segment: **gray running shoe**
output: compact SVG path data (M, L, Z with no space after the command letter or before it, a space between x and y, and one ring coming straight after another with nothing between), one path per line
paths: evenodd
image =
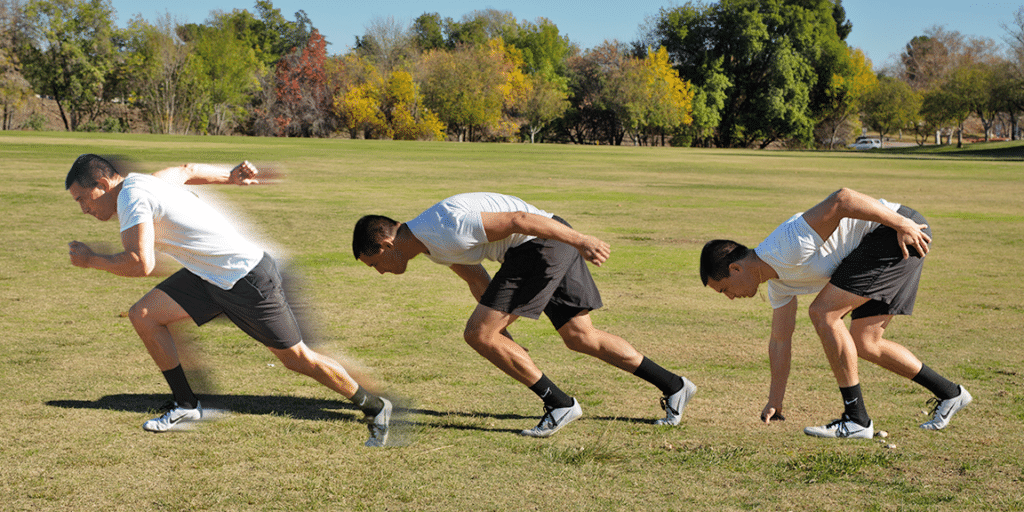
M190 409L181 407L175 402L171 402L164 408L168 409L166 413L159 417L146 421L143 426L143 430L154 432L164 432L172 430L185 429L188 423L201 420L203 415L201 406L197 401L196 408Z
M870 439L874 436L873 421L867 426L862 426L855 422L847 418L845 413L842 418L835 420L824 426L816 427L809 427L805 428L804 433L811 436L825 438L849 438Z
M522 436L535 437L545 438L552 435L566 425L582 416L582 410L577 400L573 398L572 406L552 409L545 406L545 413L538 425L532 429L520 431Z
M393 409L392 403L385 398L380 397L384 404L382 409L372 420L368 425L370 436L364 446L371 447L385 447L388 439L390 419Z
M674 426L679 424L683 413L686 406L697 390L697 387L690 381L684 377L682 377L684 385L681 389L672 395L664 396L661 400L661 407L667 413L666 417L655 421L655 425L669 425Z
M940 400L937 398L930 399L928 403L935 405L932 411L933 419L919 426L922 428L932 430L940 430L947 426L952 416L961 409L970 404L973 398L969 392L961 386L958 386L960 390L960 394L956 397L944 400Z

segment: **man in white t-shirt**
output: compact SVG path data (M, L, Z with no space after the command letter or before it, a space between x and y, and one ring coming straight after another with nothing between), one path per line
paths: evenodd
M787 220L753 250L730 240L712 240L706 244L701 254L700 273L704 284L731 299L753 297L761 284L766 282L773 313L769 352L772 379L768 402L760 415L763 422L782 418L782 405L789 374L798 295L818 293L809 307L809 315L821 340L844 401L844 412L838 421L805 429L807 435L834 438L872 438L875 428L867 413L859 384L857 357L864 359L918 383L936 395L932 419L920 427L936 431L945 427L953 415L973 400L965 388L947 380L919 361L907 348L882 337L893 315L911 315L924 259L932 239L929 226L920 214L904 205L878 200L844 187L814 207ZM848 329L842 319L849 313L852 321Z
M184 268L168 277L129 309L130 321L170 386L174 399L163 416L145 422L143 429L155 432L169 431L202 419L202 408L182 369L170 324L192 319L199 326L222 314L265 346L290 369L310 377L354 402L370 418L368 446L385 446L392 405L387 400L364 391L339 362L311 349L304 343L299 324L285 296L281 275L273 258L240 234L222 214L208 205L181 185L218 184L256 184L257 169L246 161L234 168L193 163L165 169L151 175L137 174L120 175L108 160L88 153L75 160L66 178L66 188L84 212L102 221L118 216L124 251L112 255L99 254L80 241L69 243L70 260L75 266L103 270L120 276L137 277L153 275L158 251L176 259Z
M650 382L663 393L662 406L667 415L656 424L678 425L685 407L697 388L692 382L665 369L642 355L623 339L593 327L589 312L603 305L585 261L600 266L610 255L608 243L575 231L565 221L512 196L493 193L467 193L445 199L404 224L376 214L358 220L353 234L353 252L356 258L381 273L404 273L410 260L421 253L433 262L447 266L466 282L478 305L467 323L463 339L490 362L537 394L544 401L545 413L537 427L520 432L529 437L547 437L583 414L579 403L556 386L538 369L524 348L513 341L506 328L520 316L536 319L544 312L569 348L592 356ZM492 280L481 263L484 259L502 263Z

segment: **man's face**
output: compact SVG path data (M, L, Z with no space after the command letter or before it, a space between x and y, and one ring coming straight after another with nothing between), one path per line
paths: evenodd
M361 255L359 259L368 266L375 269L381 274L388 273L401 274L406 271L408 260L402 255L401 251L397 250L389 240L385 240L382 245L378 253L373 255Z
M708 279L708 286L715 291L723 294L731 300L737 298L749 298L756 295L759 285L758 281L753 274L747 268L735 263L730 266L730 275L722 280L718 280Z
M88 188L84 188L76 182L71 184L68 190L72 197L80 206L83 213L91 215L102 221L109 220L116 212L116 197L112 197L110 193L110 188L106 182L101 181L96 187Z

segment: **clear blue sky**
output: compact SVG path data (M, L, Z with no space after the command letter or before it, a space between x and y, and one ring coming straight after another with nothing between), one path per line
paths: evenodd
M501 2L470 0L274 0L273 4L288 20L294 20L295 11L303 10L331 44L328 53L343 53L352 46L357 35L364 35L366 25L375 18L392 16L397 21L408 23L424 12L437 12L443 17L458 19L475 10L493 8L510 12L519 20L535 20L539 17L546 17L558 26L561 33L583 48L592 48L607 39L628 42L637 38L638 30L647 18L657 14L660 8L685 3L680 1L614 0L505 0ZM1007 33L999 24L1011 21L1014 12L1024 5L1024 0L1015 2L993 1L979 2L947 0L847 0L842 3L854 28L847 43L865 51L877 69L891 60L911 38L938 24L968 36L988 37L1001 42ZM254 13L255 0L180 0L173 2L146 0L111 0L117 14L116 24L122 28L138 13L151 22L168 12L180 22L203 23L214 10L246 9Z

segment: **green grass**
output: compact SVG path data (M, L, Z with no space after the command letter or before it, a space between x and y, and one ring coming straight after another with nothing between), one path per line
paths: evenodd
M1024 186L1019 143L965 151L800 152L237 138L17 133L1 132L0 147L5 250L0 252L0 330L5 336L0 371L0 510L1011 510L1024 508L1022 288L1019 280ZM62 185L73 158L84 152L130 155L146 172L186 161L235 162L244 158L279 169L286 178L274 185L247 188L207 187L199 193L224 205L303 274L298 300L316 320L323 350L347 361L407 407L396 434L402 446L373 452L361 446L367 433L356 409L312 381L287 371L262 347L225 323L183 328L183 357L208 406L232 413L193 432L151 435L139 426L167 397L166 385L123 315L159 278L127 279L70 266L65 247L71 239L117 247L117 226L82 215ZM927 216L936 236L913 316L894 319L887 334L940 372L969 387L976 400L941 433L917 429L928 395L922 388L872 365L860 365L868 411L887 439L836 443L803 436L802 427L830 420L839 412L839 394L806 314L798 320L784 422L765 427L756 421L769 387L766 342L771 310L762 300L730 301L699 285L696 258L705 239L727 236L754 245L780 222L842 186L910 205ZM364 213L384 213L404 221L448 194L486 189L518 195L612 244L612 259L593 271L607 306L594 314L595 325L625 337L652 359L687 376L701 388L676 429L650 425L661 414L655 389L622 372L565 349L546 321L519 320L511 330L545 372L583 404L585 417L548 440L523 439L514 432L534 425L541 412L537 398L484 361L460 337L473 303L465 285L448 270L418 257L404 276L379 276L350 256L351 225Z

